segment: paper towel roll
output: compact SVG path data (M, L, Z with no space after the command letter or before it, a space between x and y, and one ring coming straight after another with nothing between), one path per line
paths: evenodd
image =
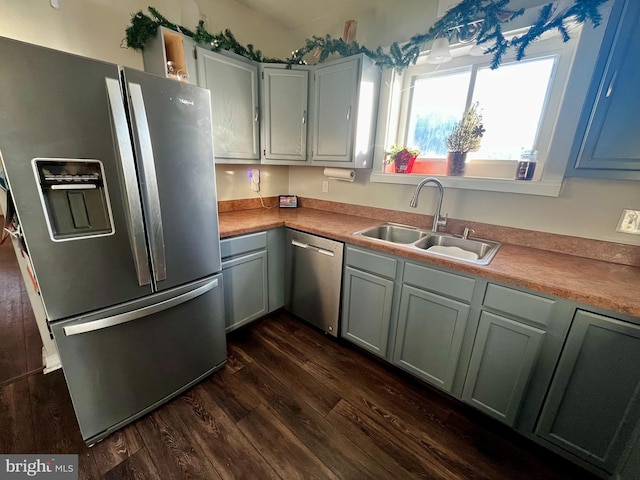
M324 168L324 176L328 177L332 179L350 182L353 182L355 178L355 171L351 169L331 168Z

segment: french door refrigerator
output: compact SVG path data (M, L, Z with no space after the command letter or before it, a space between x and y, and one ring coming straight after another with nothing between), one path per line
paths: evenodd
M59 350L63 370L84 440L91 444L171 398L221 367L226 360L226 344L209 90L141 72L0 37L0 153L28 255L47 316L48 324Z

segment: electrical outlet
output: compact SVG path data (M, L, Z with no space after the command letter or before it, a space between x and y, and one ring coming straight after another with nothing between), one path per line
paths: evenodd
M249 173L251 190L255 192L259 192L260 190L260 170L258 169L251 169Z
M633 234L640 235L640 210L624 209L621 216L620 220L616 229L617 232Z
M323 181L322 184L322 191L323 193L327 193L329 190L329 188L328 181Z

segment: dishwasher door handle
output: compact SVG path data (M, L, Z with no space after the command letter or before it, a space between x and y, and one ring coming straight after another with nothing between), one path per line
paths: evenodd
M334 252L310 245L306 243L300 242L296 240L292 239L291 242L292 245L301 248L315 250L317 253L332 257L334 256Z
M291 242L292 245L297 247L304 248L309 248L309 245L305 243L300 242L292 239Z

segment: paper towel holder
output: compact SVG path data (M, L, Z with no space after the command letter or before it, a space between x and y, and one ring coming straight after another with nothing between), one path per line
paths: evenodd
M353 169L335 168L328 167L323 170L323 175L329 178L329 179L349 182L353 182L355 179L355 172Z

